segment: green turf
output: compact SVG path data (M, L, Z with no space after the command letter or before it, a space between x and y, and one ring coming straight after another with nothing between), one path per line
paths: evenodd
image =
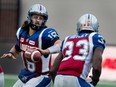
M17 80L18 79L16 75L5 75L5 86L3 87L12 87L13 85Z
M102 81L100 81L96 87L116 87L116 81L114 82Z
M16 75L5 75L5 86L3 87L12 87L13 85L16 81L18 79ZM97 86L95 87L116 87L116 82L101 82L103 81L99 82ZM52 85L52 87L53 87L53 86Z

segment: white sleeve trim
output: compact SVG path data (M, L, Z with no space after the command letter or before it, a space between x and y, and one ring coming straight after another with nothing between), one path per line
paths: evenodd
M21 27L17 30L16 35L19 40L19 36L21 28Z

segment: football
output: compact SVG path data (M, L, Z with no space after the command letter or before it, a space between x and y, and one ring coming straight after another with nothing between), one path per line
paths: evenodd
M25 51L24 55L27 60L31 62L38 62L40 60L41 56L41 54L38 50L34 49L29 49Z

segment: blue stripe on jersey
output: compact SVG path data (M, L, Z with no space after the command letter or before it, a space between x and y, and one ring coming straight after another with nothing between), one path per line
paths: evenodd
M77 78L81 87L93 87L91 85L84 80L78 77Z
M47 87L47 85L49 85L51 81L51 78L44 77L44 79L35 87Z

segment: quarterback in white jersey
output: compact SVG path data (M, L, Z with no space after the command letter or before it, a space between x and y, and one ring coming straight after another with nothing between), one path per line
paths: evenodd
M53 66L51 70L51 76L53 77L54 81L54 86L57 87L91 87L96 86L99 80L100 74L101 74L102 56L103 51L105 47L105 41L103 37L98 33L98 29L99 25L97 19L94 15L90 14L86 14L82 16L81 16L77 24L77 30L78 34L71 36L66 37L63 41L62 43L61 50L60 54L57 57L54 62ZM91 82L87 82L86 79L89 73L91 68L92 68L92 74L91 78L92 80ZM57 72L57 74L54 80L54 77Z

